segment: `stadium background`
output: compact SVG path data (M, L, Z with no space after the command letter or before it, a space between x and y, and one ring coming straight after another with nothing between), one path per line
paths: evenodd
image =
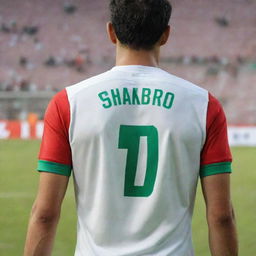
M35 139L41 136L43 114L50 99L55 93L65 87L111 68L114 64L115 47L109 43L105 31L105 24L108 20L107 0L78 0L74 1L58 0L23 0L0 0L0 139L0 169L1 173L0 184L0 255L21 255L31 205L35 196L38 176L34 171L36 167L36 159L40 141ZM163 49L161 57L161 67L168 71L191 81L207 89L221 101L225 110L230 128L230 139L233 145L255 145L256 105L255 101L256 85L256 0L195 0L172 0L174 9L171 21L172 31L170 41ZM254 147L232 147L234 158L234 171L232 184L234 203L236 208L241 248L240 256L254 255L256 251L255 239L256 231L255 203L256 195L255 189L256 179L255 166L253 159L256 151ZM72 255L75 244L75 209L72 185L70 185L64 204L62 216L53 255ZM207 247L207 235L204 208L201 193L199 189L193 225L196 255L210 256ZM9 140L12 138L25 138L28 140Z

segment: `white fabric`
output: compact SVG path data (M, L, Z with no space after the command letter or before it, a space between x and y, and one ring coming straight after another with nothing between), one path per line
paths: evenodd
M67 88L71 111L70 135L76 196L77 201L78 225L76 256L138 256L142 255L167 256L193 256L193 251L191 237L191 221L200 163L200 153L206 137L206 119L208 100L208 92L196 86L189 82L174 76L158 68L141 66L118 66L107 72ZM159 158L156 179L153 192L149 197L130 197L124 196L124 185L127 150L118 148L119 134L120 125L153 126L157 128L159 139ZM142 88L159 89L165 92L172 92L175 96L172 109L151 105L123 105L104 108L98 94L118 87L122 91L123 86L128 89L137 88L139 93ZM140 166L145 166L145 157L139 157ZM145 137L141 147L145 151ZM145 170L137 170L143 177ZM139 152L142 156L148 152Z

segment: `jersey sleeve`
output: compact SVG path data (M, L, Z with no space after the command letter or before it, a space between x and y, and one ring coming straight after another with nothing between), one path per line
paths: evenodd
M38 167L38 171L43 172L49 172L66 176L70 176L72 168L72 161L71 150L69 142L69 136L70 114L70 108L66 90L62 90L62 91L55 95L53 99L50 102L47 108L44 119L44 130L40 149L39 156Z
M207 114L206 131L206 140L203 148L201 153L200 174L201 178L212 175L223 173L231 173L231 166L232 158L230 149L228 141L227 128L227 124L225 115L222 107L218 100L209 93L209 98Z

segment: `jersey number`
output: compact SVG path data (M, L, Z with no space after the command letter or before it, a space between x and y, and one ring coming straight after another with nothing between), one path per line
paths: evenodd
M153 191L157 172L158 162L158 133L157 129L153 126L133 126L121 125L119 133L119 143L118 148L123 149L127 149L127 157L126 162L125 175L124 196L135 197L147 197L151 195ZM141 137L147 137L147 152L146 171L145 178L143 186L135 186L135 180L137 169L139 152L140 140Z

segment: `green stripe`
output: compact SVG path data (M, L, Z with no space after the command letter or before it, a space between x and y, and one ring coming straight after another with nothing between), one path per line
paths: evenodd
M219 162L221 163L217 163L201 166L200 171L200 177L202 178L207 176L219 174L226 173L231 173L232 171L231 166L231 162Z
M69 177L71 174L71 170L72 170L71 166L54 162L47 161L43 160L39 160L38 162L38 166L37 170L41 172L48 172L62 175L67 176Z

